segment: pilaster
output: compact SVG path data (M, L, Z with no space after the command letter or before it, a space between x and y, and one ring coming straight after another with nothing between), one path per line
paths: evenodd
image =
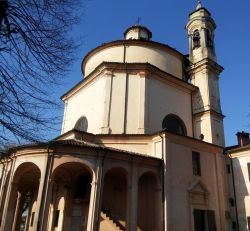
M146 97L146 86L147 82L146 78L146 74L145 72L141 72L139 73L140 79L140 85L139 102L139 110L138 127L138 133L140 134L144 134L147 129L145 127L145 117L146 113L145 113L147 108L146 103L147 102Z
M104 73L105 83L105 87L104 104L104 109L103 120L103 124L101 128L101 133L104 134L109 134L110 132L110 126L109 128L110 122L110 114L112 94L113 72L109 70L108 70Z

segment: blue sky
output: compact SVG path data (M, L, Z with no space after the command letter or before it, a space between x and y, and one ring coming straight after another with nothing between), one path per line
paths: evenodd
M188 14L196 9L197 0L157 0L153 1L145 0L128 0L124 1L116 0L86 0L82 16L82 21L74 30L74 35L80 39L82 44L77 53L75 62L66 78L64 86L56 91L56 97L60 97L65 92L82 79L81 69L80 65L83 58L90 50L103 43L123 38L123 33L127 28L135 23L138 17L142 18L140 23L151 30L153 34L152 40L167 44L185 54L188 54L188 41L186 32L184 28L188 20ZM202 3L211 13L217 25L215 36L215 43L218 61L225 69L220 78L220 88L222 109L225 116L224 123L225 128L226 144L231 145L236 144L236 132L244 130L250 132L250 99L250 70L250 0L239 0L235 1L229 0L211 0L207 1L203 0ZM62 109L58 112L63 116L63 103L60 104Z

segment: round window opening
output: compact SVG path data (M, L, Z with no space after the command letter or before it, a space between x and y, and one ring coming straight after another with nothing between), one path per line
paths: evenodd
M84 116L83 116L79 118L76 123L74 127L74 129L77 129L75 130L86 132L88 128L88 122L86 117Z
M178 117L174 115L169 115L165 117L162 123L162 128L165 130L182 135L186 135L186 128L182 120Z

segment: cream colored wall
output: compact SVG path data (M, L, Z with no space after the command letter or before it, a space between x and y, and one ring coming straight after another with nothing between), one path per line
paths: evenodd
M232 159L234 171L235 183L235 188L237 204L238 215L239 225L240 230L248 230L250 227L247 228L247 217L250 217L250 183L248 170L247 163L250 163L250 150L248 147L248 150L243 151L232 154L233 159ZM232 198L234 198L232 189L231 187L231 192Z
M131 46L126 46L126 55L125 62L132 63L149 63L159 68L164 71L169 73L181 79L183 74L183 68L181 59L167 52L153 47L145 46L133 45L129 45ZM94 69L104 61L109 62L123 62L124 58L124 45L118 45L112 47L106 48L89 57L84 68L85 76L89 75Z
M195 138L199 139L201 134L205 135L204 136L204 141L223 146L225 145L224 135L223 116L219 115L215 116L213 112L209 112L209 110L217 112L219 114L221 114L220 96L219 89L219 82L218 84L219 79L218 75L208 70L204 66L204 70L197 70L192 77L192 83L200 89L193 95L193 112L197 114L194 117L194 122Z
M168 140L166 148L167 158L166 156L167 182L167 192L168 224L169 230L181 231L184 230L193 230L193 208L202 209L209 210L207 209L215 210L216 222L217 230L226 231L225 222L225 211L223 206L224 194L224 183L219 180L224 169L223 160L224 160L222 154L218 154L210 153L196 147L192 147L175 143ZM206 187L209 193L208 201L208 205L200 204L191 204L188 193L188 189L192 183L199 180ZM193 175L192 162L192 151L196 151L200 153L201 176L197 176ZM181 216L183 222L178 222ZM217 157L220 160L216 160Z
M165 116L171 113L180 117L184 122L186 126L188 136L192 136L191 96L189 92L175 85L158 80L156 76L148 76L148 74L138 70L131 73L119 72L114 69L111 73L104 72L97 77L68 98L65 103L65 109L62 134L74 128L76 122L82 116L86 116L88 123L88 128L87 132L99 134L100 133L123 134L136 134L153 133L162 130L162 122Z
M199 115L195 117L194 118L194 124L195 138L200 139L200 135L203 134L204 136L204 141L208 142L212 142L213 139L212 134L211 123L211 119L209 114L205 114L203 115Z
M148 116L146 126L148 129L148 133L153 133L162 130L162 122L165 117L169 114L174 114L181 118L185 124L187 131L187 136L193 136L192 131L192 114L191 101L191 97L190 93L184 91L170 85L162 82L154 78L150 78L148 81L148 90L146 96L148 100L148 109L147 107L148 113L144 116Z
M62 130L62 134L68 131L73 129L78 119L82 116L86 116L88 123L88 128L87 132L94 133L100 133L100 129L102 125L103 116L104 94L104 88L105 86L104 79L100 77L101 78L97 78L86 86L78 91L78 92L69 98L65 104L65 110Z
M192 84L198 87L199 89L194 96L193 103L194 113L196 113L202 111L211 110L211 109L216 111L221 114L220 96L219 91L218 80L219 82L218 76L217 76L211 72L208 74L207 70L203 69L205 70L196 73L192 78Z
M111 133L116 134L126 133L129 134L137 134L139 125L138 122L139 110L140 90L139 92L140 77L135 74L129 74L127 78L125 73L114 73L112 88L110 112L110 117L109 121ZM126 93L126 77L127 79L127 84L128 84ZM125 104L125 100L128 102ZM125 110L127 111L125 115Z
M223 120L219 117L218 119L218 117L207 112L208 113L203 114L199 114L194 117L194 137L198 139L200 139L200 135L202 134L204 135L204 139L203 140L207 142L222 146L224 147L225 146L224 129Z
M110 108L109 117L109 125L111 132L115 134L116 133L120 134L124 132L124 125L125 107L126 81L126 76L124 73L120 74L119 73L115 73L113 77L112 87L111 89L112 93L111 94L111 100L110 104L111 104Z

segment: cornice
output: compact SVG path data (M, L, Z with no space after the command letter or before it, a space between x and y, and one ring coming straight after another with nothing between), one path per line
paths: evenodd
M214 61L208 58L206 58L198 62L192 64L186 69L189 74L192 75L205 69L215 72L216 74L220 74L224 69L224 68Z
M129 73L138 72L144 73L145 71L146 78L148 74L154 73L159 77L161 77L161 80L171 83L183 88L190 92L194 91L198 89L197 87L177 77L168 73L149 63L130 63L108 62L104 62L99 65L87 76L75 86L72 88L62 96L60 97L64 101L70 97L83 87L92 81L101 74L107 72L107 73L112 75L113 71L118 72L125 72L125 71Z
M227 117L221 113L218 112L212 109L211 110L207 110L198 112L197 113L193 113L194 116L198 116L206 114L211 114L223 119L223 118Z
M238 147L228 150L226 150L226 153L231 155L232 154L233 154L232 158L242 156L250 156L250 148L250 144L240 147ZM239 153L242 152L247 152L245 151L249 151L248 153Z

